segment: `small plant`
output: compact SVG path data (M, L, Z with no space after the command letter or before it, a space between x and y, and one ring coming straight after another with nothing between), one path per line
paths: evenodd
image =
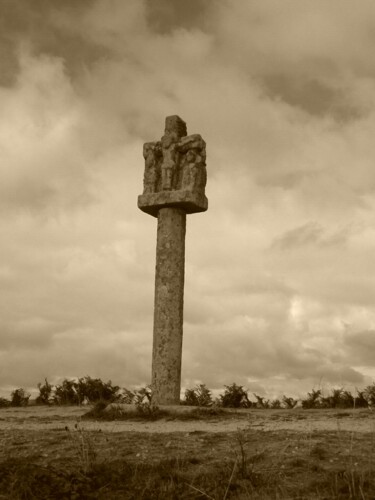
M322 398L320 389L318 390L313 389L312 392L308 393L308 395L307 399L303 400L302 401L302 407L305 409L311 409L320 408L321 406L321 402Z
M247 445L250 439L244 430L238 430L235 435L236 445L234 450L235 454L235 459L232 471L224 497L226 499L232 484L237 489L241 482L247 484L254 492L268 485L266 484L274 479L270 469L265 475L263 470L258 465L266 456L265 451L248 454ZM237 497L240 498L250 498L247 494L246 497ZM246 487L245 491L249 493ZM262 496L258 498L267 498Z
M354 399L350 392L346 391L342 388L332 389L332 393L326 397L321 397L321 408L353 408L354 404Z
M298 399L295 399L291 397L288 397L284 395L282 399L282 403L283 403L285 408L288 409L292 409L297 405L298 401Z
M64 379L60 385L56 385L53 398L53 403L60 405L77 405L79 402L79 398L77 392L77 385L74 380Z
M185 397L184 404L188 405L189 406L199 406L198 401L197 395L194 388L192 389L186 389L185 392Z
M375 383L374 383L371 385L366 387L363 392L363 396L367 403L369 407L374 407L375 405Z
M278 399L274 399L276 400L272 400L269 405L271 406L268 406L272 409L280 409L282 408L281 403L282 402Z
M364 391L361 391L357 389L357 395L358 396L354 397L354 404L355 408L366 408L368 407L368 403L365 397Z
M257 401L256 406L259 408L266 409L270 408L270 402L269 400L265 400L264 397L262 397L254 393L253 392L255 399L256 397ZM279 406L277 407L280 407L280 403Z
M121 394L119 394L120 387L112 385L112 381L104 382L98 378L92 378L86 375L85 377L79 378L78 381L66 379L63 380L62 383L56 386L54 391L53 402L59 405L79 405L85 402L91 403L95 403L99 401L107 401L108 403L117 401L121 398Z
M11 394L11 400L10 405L14 407L23 407L28 405L29 399L31 395L31 394L27 393L23 388L21 388L14 390Z
M45 382L43 386L41 383L38 383L39 394L36 399L36 404L39 405L49 405L51 401L51 394L53 389L53 385L49 384L47 378L45 378Z
M82 472L85 474L87 474L93 470L96 463L97 455L91 435L76 423L74 427L75 431L71 431L66 425L65 429L68 434L71 441L72 442L78 458Z
M104 382L98 378L92 378L89 376L85 376L84 378L79 378L75 385L75 389L78 397L78 400L80 404L86 399L89 403L95 403L98 401L102 401L113 402L117 401L122 397L119 393L120 387L118 386L113 386L111 380Z
M237 408L241 407L248 408L252 406L252 404L248 398L247 391L243 387L234 383L230 386L224 385L225 389L224 394L220 395L220 402L221 406L226 407Z
M2 408L9 407L11 404L11 402L5 398L1 397L0 398L0 408Z
M142 388L135 391L135 395L134 400L138 416L152 420L156 419L160 417L162 413L157 406L152 403L152 394L150 386L146 386Z
M349 391L345 390L344 390L341 395L340 402L340 407L345 408L353 408L354 406L355 399L351 393Z
M248 460L247 454L244 446L248 443L248 439L244 431L238 430L235 435L236 439L236 443L238 447L239 453L236 453L237 457L236 456L236 461L240 474L242 478L246 478L247 474Z
M191 389L187 389L185 392L185 399L184 404L191 406L204 406L202 407L210 406L213 404L211 392L206 386L205 384L198 384L195 388Z

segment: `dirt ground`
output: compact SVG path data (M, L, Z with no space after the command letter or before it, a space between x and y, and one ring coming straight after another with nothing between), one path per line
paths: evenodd
M164 499L175 498L318 498L358 498L368 500L375 498L375 414L368 410L241 410L223 415L211 415L199 420L181 420L169 417L154 421L143 420L101 421L81 419L89 407L30 407L23 408L6 408L0 410L0 498L100 498Z
M317 431L335 431L339 430L358 433L373 433L375 429L375 412L366 409L350 410L306 410L302 409L286 410L238 410L225 417L217 416L202 420L181 421L168 418L154 421L120 421L101 422L80 420L82 416L88 411L88 407L30 407L22 408L6 408L0 410L0 432L20 430L42 431L62 429L79 421L82 429L95 431L99 428L104 432L114 433L123 432L159 433L188 432L207 432L211 433L234 432L240 429L270 431L274 432L288 430L295 432L307 433Z
M201 457L211 454L225 456L232 453L239 432L251 437L252 448L266 448L273 441L292 441L309 443L333 440L340 446L341 436L349 436L352 442L373 444L375 434L375 414L368 410L239 410L223 415L206 417L202 420L176 420L169 417L154 421L129 420L125 421L101 421L80 419L88 411L88 407L28 407L26 408L9 408L0 410L0 461L12 458L29 457L37 462L45 465L62 461L81 459L84 449L92 448L101 460L123 459L140 460L144 459L151 460L173 455L184 456L197 454Z

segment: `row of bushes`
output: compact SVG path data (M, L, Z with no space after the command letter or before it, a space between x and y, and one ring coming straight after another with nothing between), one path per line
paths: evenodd
M119 386L112 385L112 381L104 382L100 379L87 376L76 380L63 379L62 383L54 386L45 379L44 384L38 383L39 394L34 402L38 405L79 405L85 403L94 403L98 401L103 401L114 402L122 399ZM31 395L22 388L12 391L10 400L4 398L0 398L0 407L15 406L13 407L27 406Z
M375 405L375 383L366 387L363 391L357 390L357 395L353 396L350 392L341 388L332 390L328 396L323 396L322 390L313 390L307 394L306 398L300 400L283 395L281 399L276 399L270 400L253 393L256 402L249 399L248 392L243 387L234 383L225 387L224 393L220 395L217 399L213 400L210 390L203 384L197 385L195 388L186 390L184 404L195 406L210 406L214 404L222 407L245 408L282 409L293 409L301 401L302 408L307 409L342 408L365 408Z
M249 399L248 391L241 386L234 383L225 387L224 392L214 399L210 390L203 383L185 391L185 397L181 404L206 407L214 405L221 407L241 408L292 409L301 401L302 408L308 409L327 408L361 408L375 405L375 383L366 387L362 392L357 389L357 393L354 397L350 392L341 388L332 390L328 396L323 396L322 390L313 390L307 394L306 398L300 400L285 396L280 399L270 400L253 393L256 402ZM149 387L136 390L121 389L110 381L104 382L100 379L86 376L77 380L64 379L61 384L52 386L46 378L44 384L38 383L39 394L35 401L37 405L79 405L85 403L95 403L99 401L108 402L144 404L151 402L151 391ZM10 399L0 398L0 407L19 407L28 405L30 396L22 387L13 391Z

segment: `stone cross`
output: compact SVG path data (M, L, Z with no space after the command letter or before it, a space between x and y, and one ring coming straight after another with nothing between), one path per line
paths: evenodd
M206 177L206 159L205 142L199 134L187 135L186 123L179 117L175 115L166 118L165 132L160 141L145 143L143 149L145 164L143 194L138 197L138 208L158 219L157 238L153 342L152 367L152 403L158 405L173 405L180 403L183 324L183 306L185 249L186 214L207 211L208 203L205 193Z

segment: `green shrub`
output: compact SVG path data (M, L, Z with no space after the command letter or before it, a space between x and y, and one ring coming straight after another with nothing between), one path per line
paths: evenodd
M357 395L354 399L354 404L356 408L366 408L368 407L368 403L365 397L364 391L361 391L357 389Z
M321 402L322 398L321 394L321 390L317 390L313 389L312 392L308 393L307 399L303 400L302 401L302 407L305 409L311 409L320 408L321 406Z
M252 406L252 404L248 398L247 391L243 387L234 383L230 386L224 385L225 389L224 394L220 395L220 402L221 406L226 407L237 408L241 407L248 408Z
M9 407L11 404L11 402L5 398L1 397L0 398L0 408Z
M26 392L23 388L21 388L14 390L11 394L11 400L10 405L14 407L20 407L27 406L31 395Z
M88 376L79 379L75 386L76 391L78 398L80 404L86 399L89 403L94 403L98 401L102 401L113 402L117 401L122 397L119 393L120 387L118 386L113 386L111 381L105 382L98 378L92 378Z
M265 400L265 398L253 393L254 396L257 400L256 407L264 409L266 409L270 408L270 402L269 400Z
M53 403L60 405L77 405L79 402L79 397L77 393L77 384L74 380L64 379L60 385L56 385L53 398Z
M282 403L283 403L285 408L288 409L292 409L297 405L298 401L298 399L295 399L291 397L286 397L285 394L282 398Z
M337 389L332 389L331 395L321 398L321 408L354 408L354 399L350 392L346 391L342 388Z
M373 383L373 384L366 387L363 392L363 396L369 406L375 406L375 383Z
M282 408L281 403L279 399L274 399L276 400L272 400L269 404L269 407L272 409L280 409Z
M63 382L55 387L53 399L54 403L61 405L76 405L81 404L85 401L91 403L95 403L99 401L113 402L118 401L122 396L119 394L120 386L113 386L111 381L105 382L98 378L92 378L86 375L85 377L79 378L78 381L65 379L64 378Z
M211 392L206 386L205 384L198 384L195 388L191 389L187 389L185 392L185 399L184 404L191 406L201 406L205 407L210 406L213 404Z
M43 386L41 383L38 383L39 394L36 399L36 404L39 405L49 405L51 401L51 394L53 389L52 385L48 383L47 378L45 378L45 382Z

